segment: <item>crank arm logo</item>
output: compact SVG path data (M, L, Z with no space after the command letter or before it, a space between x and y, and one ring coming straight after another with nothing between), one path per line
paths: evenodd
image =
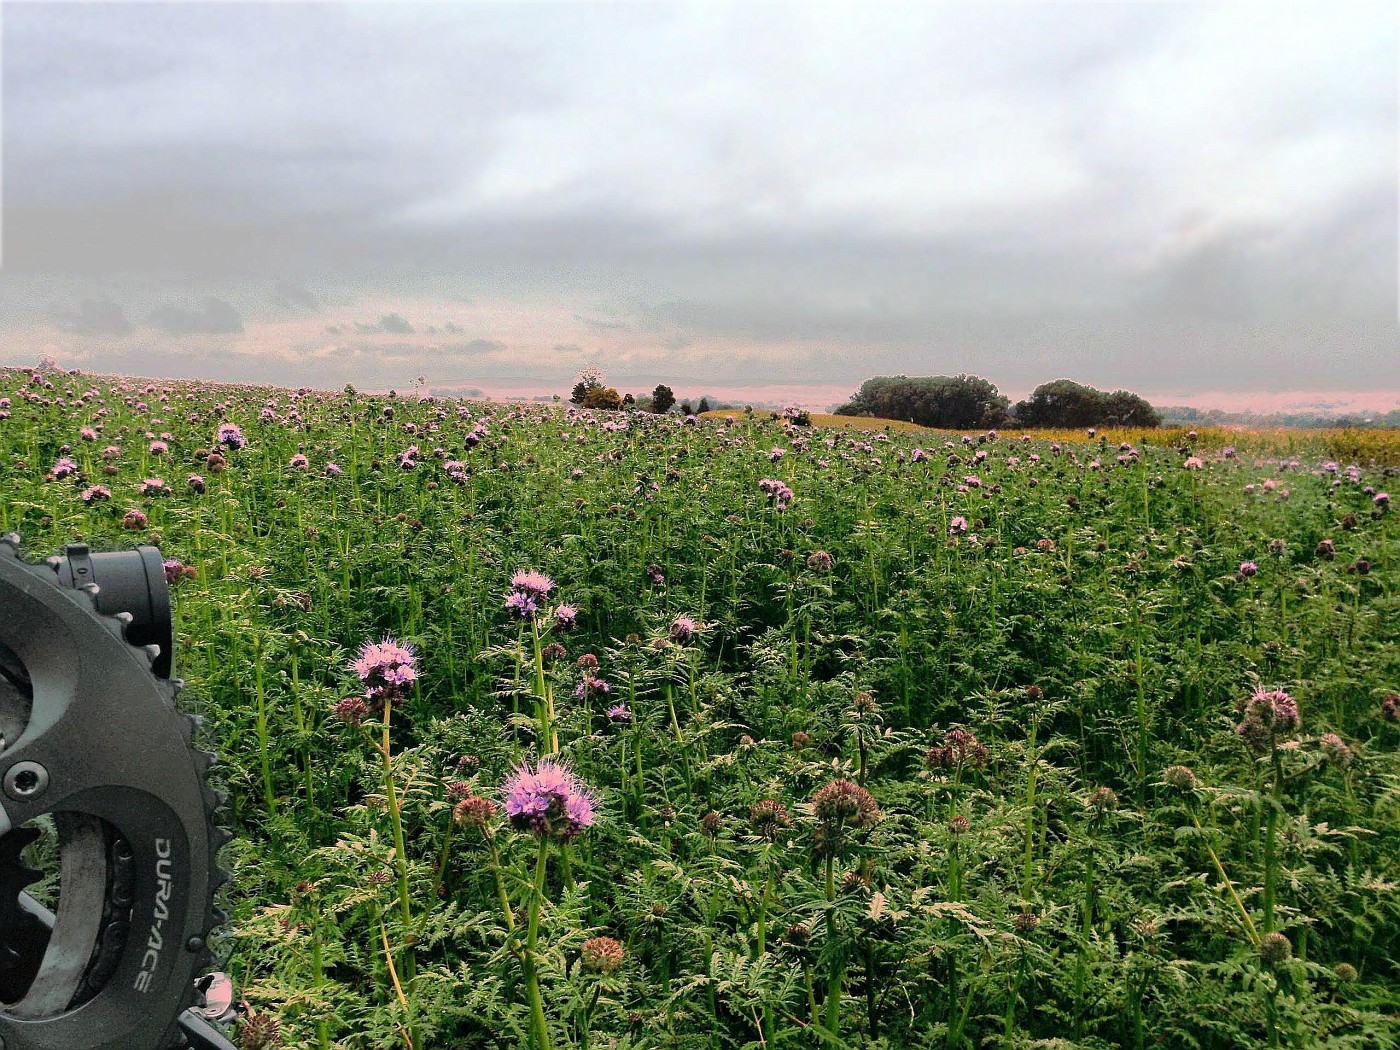
M152 920L140 970L133 981L133 989L147 994L151 990L153 976L158 968L165 945L164 923L170 917L170 901L173 890L172 859L172 848L170 839L158 838L154 841L157 886Z

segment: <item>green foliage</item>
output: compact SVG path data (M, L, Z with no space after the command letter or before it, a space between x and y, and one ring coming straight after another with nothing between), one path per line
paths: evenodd
M1017 403L1014 410L1016 424L1027 427L1096 427L1105 426L1143 428L1159 427L1162 420L1159 412L1138 395L1120 390L1110 394L1066 379L1059 379L1036 387L1029 399Z
M666 414L676 402L675 395L669 386L662 384L658 384L651 395L652 411L657 414Z
M1008 401L990 381L977 376L962 374L956 376L914 377L877 377L866 380L847 404L836 409L837 415L866 416L910 422L933 428L957 429L1003 426L1008 420Z
M100 548L152 541L191 570L173 589L184 702L202 714L230 796L230 920L221 939L243 999L280 1019L284 1047L368 1050L389 1047L872 1047L1395 1047L1400 1041L1400 721L1400 594L1400 533L1378 494L1394 483L1393 466L1358 469L1258 447L1238 456L1148 434L1137 447L983 436L929 448L930 434L846 434L749 413L732 422L640 415L589 420L555 408L8 371L0 372L0 528L20 531L36 556L79 537ZM464 793L497 802L511 770L548 752L551 735L569 766L601 795L598 822L571 842L546 844L498 816L483 830L452 817ZM390 633L419 647L417 684L389 721L350 725L330 713L360 686L348 665L359 647ZM1259 685L1296 698L1302 727L1255 749L1234 729ZM879 822L822 823L812 797L837 778L862 786L879 806ZM535 628L504 610L514 571L531 567L556 581ZM622 965L608 973L585 966L585 942L602 936L622 945ZM209 456L219 422L240 424L249 443ZM761 479L789 485L796 497L780 511ZM754 806L769 799L788 819L753 822ZM572 629L553 626L559 601L578 610ZM173 494L141 494L147 477L164 477Z

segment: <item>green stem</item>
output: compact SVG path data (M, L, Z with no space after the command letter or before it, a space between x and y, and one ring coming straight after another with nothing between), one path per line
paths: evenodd
M548 839L541 837L537 857L532 897L529 906L526 947L523 957L527 988L531 1009L532 1025L534 1029L536 1050L550 1050L550 1041L538 979L536 950L540 912L544 895L548 845Z

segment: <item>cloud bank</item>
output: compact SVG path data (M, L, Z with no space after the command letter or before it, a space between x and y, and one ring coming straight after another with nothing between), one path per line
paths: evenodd
M1400 389L1397 329L1397 16L1392 5L694 5L211 5L11 5L5 21L5 262L0 311L7 360L30 360L39 349L101 368L143 363L164 374L201 369L319 383L404 384L404 368L423 369L443 383L498 379L560 382L587 362L618 377L693 376L697 381L853 384L868 373L979 371L1012 388L1066 373L1100 385L1179 390Z

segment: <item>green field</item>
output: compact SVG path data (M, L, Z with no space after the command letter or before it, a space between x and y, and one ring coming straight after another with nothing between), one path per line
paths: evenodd
M243 1046L516 1048L1396 1046L1400 1040L1400 533L1385 495L1395 484L1392 434L1354 467L1329 444L1276 437L1135 433L1130 439L788 428L763 414L699 420L10 370L0 372L0 531L19 531L32 558L80 537L103 548L155 541L174 560L177 665L229 793L227 965L255 1016ZM415 677L385 678L405 657L351 661L386 636L412 646ZM516 769L559 760L570 773L502 788Z

